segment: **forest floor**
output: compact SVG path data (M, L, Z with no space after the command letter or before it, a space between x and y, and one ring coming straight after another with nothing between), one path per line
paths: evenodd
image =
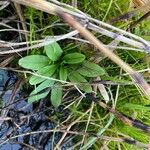
M148 90L150 81L150 18L145 18L135 24L132 24L140 19L146 12L134 11L134 6L130 0L85 0L81 1L77 0L62 0L61 2L53 0L48 0L46 6L42 0L37 0L37 5L24 2L16 3L18 0L6 1L0 2L0 85L0 105L1 109L0 124L0 149L13 149L17 150L22 149L47 150L52 149L79 149L84 150L88 149L97 150L103 150L107 149L114 150L142 150L150 148L150 91ZM73 16L67 21L63 15L65 11ZM100 42L99 44L92 39L94 35ZM122 15L132 11L133 16L129 18L130 15ZM53 8L58 8L55 12L51 14ZM118 20L117 16L122 16ZM80 23L77 28L77 22ZM50 8L49 4L52 4ZM42 11L38 10L42 8Z

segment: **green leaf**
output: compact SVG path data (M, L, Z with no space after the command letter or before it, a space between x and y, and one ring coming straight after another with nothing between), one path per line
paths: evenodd
M145 106L136 104L128 103L127 103L123 106L126 108L133 109L131 110L135 109L140 110L150 111L150 106Z
M70 64L75 64L83 62L85 58L85 55L78 53L69 53L71 54L66 54L63 59L65 63Z
M37 74L47 77L49 77L53 75L57 68L57 65L50 65L45 67L44 67L37 71ZM45 80L47 79L43 78L33 75L33 77L32 75L29 81L30 84L33 85L40 83Z
M58 88L53 88L51 92L51 102L53 106L57 108L61 103L62 97L62 88L60 87L56 87Z
M49 79L46 80L40 84L32 91L30 95L36 94L36 93L40 92L46 88L51 87L53 86L55 81L53 80L47 80Z
M70 81L75 83L79 83L79 85L77 85L79 88L87 93L91 93L92 91L92 87L91 86L84 77L79 74L80 73L75 72L75 73L70 74L70 76L68 77ZM86 83L81 83L84 82Z
M63 66L61 66L59 72L59 76L60 80L66 81L67 79L67 68Z
M37 101L46 97L50 91L50 90L47 91L36 95L32 95L34 96L29 97L28 101L29 103L33 103L33 102Z
M32 55L24 57L19 60L19 65L23 67L23 68L35 70L38 70L48 65L50 61L50 60L47 56L39 55Z
M84 67L80 67L82 68L78 70L79 73L84 76L91 77L96 77L100 75L104 75L105 74L105 70L103 68L96 64L88 61L84 61L82 65Z
M50 91L51 90L49 90L45 92L43 92L39 94L39 92L43 91L45 88L49 88L49 87L53 86L55 81L53 80L46 80L43 82L38 86L30 93L30 98L29 96L28 102L31 103L38 100L43 98L47 96ZM38 95L35 95L36 94Z
M56 42L53 43L45 46L44 49L45 50L48 57L53 61L57 61L60 57L61 56L63 51L62 50L58 43Z

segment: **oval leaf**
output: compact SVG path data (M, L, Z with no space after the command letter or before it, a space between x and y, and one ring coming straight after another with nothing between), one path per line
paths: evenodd
M33 102L37 101L46 97L50 91L49 89L48 91L35 95L31 96L33 95L31 95L28 100L29 103L33 103Z
M78 70L79 73L84 76L91 77L96 77L100 75L104 75L105 74L105 70L103 68L96 64L88 61L84 61L82 65L84 66Z
M19 65L23 67L24 68L28 69L37 70L42 69L40 68L44 67L48 65L50 61L48 57L47 56L39 55L32 55L24 57L19 60Z
M63 66L61 66L59 72L59 76L60 80L66 81L67 79L67 68Z
M44 92L43 90L52 86L53 86L55 81L53 80L46 80L43 82L38 86L30 93L30 98L29 96L28 102L31 103L35 101L37 101L47 96L50 91L50 88L48 91ZM43 93L38 93L41 92ZM36 94L38 95L35 95Z
M76 73L73 73L68 77L71 82L79 83L79 87L78 85L79 88L87 93L91 93L92 91L92 87L91 86L84 77L79 74L80 73L74 72ZM86 83L81 83L84 82Z
M38 85L30 94L31 95L36 94L42 91L46 88L52 87L53 86L55 81L53 80L45 80L45 81Z
M63 51L62 50L58 43L56 42L53 43L45 46L44 49L45 50L48 57L53 61L57 61L60 57L61 56Z
M69 53L71 54L66 54L63 59L65 63L70 64L75 64L83 62L85 58L85 55L78 53Z
M62 88L60 87L56 88L53 88L51 92L51 102L53 106L57 108L61 103L62 97Z
M51 66L47 66L43 68L41 68L41 69L37 71L37 74L47 77L49 77L53 75L57 68L57 65L49 65ZM31 77L29 81L30 84L33 85L40 83L45 80L47 79L40 77L34 75L32 76Z

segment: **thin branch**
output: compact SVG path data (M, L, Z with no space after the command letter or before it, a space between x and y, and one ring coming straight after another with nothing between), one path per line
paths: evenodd
M129 126L131 126L141 130L149 134L150 134L150 126L145 124L138 120L134 119L131 119L133 118L127 116L124 114L117 111L113 108L109 107L108 105L101 101L97 98L96 98L91 94L87 94L86 97L87 95L87 99L88 99L95 102L95 103L99 105L106 110L107 110L114 115L120 120L124 123L128 125Z
M133 145L137 146L138 147L149 148L150 146L150 144L148 144L142 143L137 141L132 138L122 137L116 137L118 138L107 136L98 136L94 134L92 134L81 132L66 130L58 129L53 129L49 130L42 130L38 131L28 132L14 136L11 137L4 141L0 143L0 145L2 145L8 142L9 141L17 138L26 136L31 135L43 133L58 132L64 133L67 134L71 134L85 136L96 137L97 139L101 139L110 141L123 142Z

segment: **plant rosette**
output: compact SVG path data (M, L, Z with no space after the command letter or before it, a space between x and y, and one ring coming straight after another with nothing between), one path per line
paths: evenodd
M19 61L19 65L24 68L27 69L34 71L37 76L36 75L32 75L29 80L30 84L35 86L35 88L30 94L29 100L27 101L31 103L39 100L45 98L51 91L50 98L51 102L54 107L58 107L61 103L63 93L63 89L62 86L64 82L62 81L70 81L74 83L78 86L80 90L84 91L86 93L90 93L92 92L92 88L90 84L88 82L86 78L90 77L95 77L106 74L103 68L93 62L87 61L85 55L77 52L75 52L64 54L63 50L62 49L57 42L48 45L44 47L44 52L45 50L46 55L32 55L26 56L20 59ZM58 79L63 82L61 82L55 81L52 79ZM46 77L50 77L47 80Z

